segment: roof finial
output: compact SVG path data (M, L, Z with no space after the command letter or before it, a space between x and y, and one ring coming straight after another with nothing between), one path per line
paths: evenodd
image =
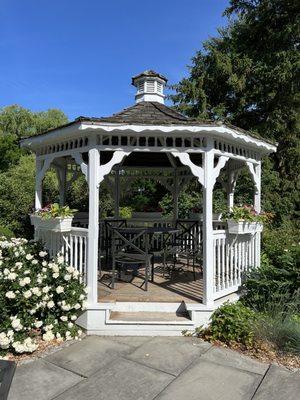
M132 78L132 84L137 88L137 92L135 98L137 103L144 101L158 102L164 104L164 100L165 96L163 92L165 86L167 82L167 78L160 74L152 70L147 70L137 75Z

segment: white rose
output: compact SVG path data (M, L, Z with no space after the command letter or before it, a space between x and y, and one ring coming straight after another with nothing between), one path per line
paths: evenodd
M80 300L84 300L85 298L85 297L82 293L79 297Z
M79 303L76 303L74 307L76 310L80 309L80 307L81 307Z
M68 319L68 317L66 316L61 316L60 319L61 321L66 322Z
M23 295L26 299L30 298L32 295L32 294L31 290L28 290L24 292Z
M42 292L44 293L48 293L50 289L50 287L46 286L44 288L43 286Z
M43 260L45 261L42 261L42 265L43 267L47 266L47 261ZM44 270L43 272L45 272Z
M66 274L64 277L65 280L68 281L71 279L71 275L70 274Z
M42 337L44 341L50 341L54 339L55 337L52 331L50 330L48 331L45 333L44 333Z
M47 306L49 309L53 308L55 304L54 303L51 299L47 304Z
M10 299L14 299L16 296L14 292L13 291L10 291L6 292L5 296Z
M72 273L75 271L75 268L71 266L68 266L66 269L68 273L69 271L70 275Z
M23 263L21 262L16 262L15 265L19 270L23 265Z
M43 324L43 321L36 321L34 324L36 328L40 328Z
M74 321L78 318L77 317L76 315L72 315L71 318L72 321Z
M3 272L5 276L9 275L10 271L8 268L5 268Z
M25 284L30 284L31 280L30 277L25 277L23 280Z
M39 288L37 287L35 287L31 289L32 293L35 295L40 296L41 294L41 292Z
M71 322L68 323L68 328L70 328L70 329L75 325Z
M33 259L33 255L29 254L26 254L25 258L28 260L32 260Z
M12 272L10 272L7 277L9 279L7 280L12 280L12 281L16 279L17 275L16 273Z
M57 279L59 277L59 273L53 273L52 275L54 279Z
M30 262L34 265L38 264L38 260L34 259Z
M62 286L58 286L56 289L57 294L63 293L64 292L64 288Z
M16 318L14 319L13 319L11 324L13 329L17 331L20 331L23 327L20 321L20 319Z
M60 264L63 264L64 262L64 256L60 256L57 258L57 262Z
M47 254L47 252L45 251L40 251L39 254L40 257L45 257Z

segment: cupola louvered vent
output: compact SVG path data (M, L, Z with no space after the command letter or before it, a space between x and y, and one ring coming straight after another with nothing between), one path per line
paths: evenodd
M155 72L156 71L148 70L132 78L132 83L137 89L135 97L137 102L148 101L155 102L164 103L164 99L165 97L163 92L165 84L167 83L167 79L162 75Z

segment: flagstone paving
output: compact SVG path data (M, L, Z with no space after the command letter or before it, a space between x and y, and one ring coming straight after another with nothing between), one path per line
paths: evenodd
M214 347L196 338L172 337L97 337L89 336L83 340L37 360L22 365L17 368L10 391L9 400L151 400L281 400L298 400L300 391L300 371L292 372L278 366L260 363L231 350Z

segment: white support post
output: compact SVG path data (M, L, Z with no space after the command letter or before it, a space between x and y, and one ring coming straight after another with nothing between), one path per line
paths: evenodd
M214 259L213 236L213 193L214 181L213 177L214 173L214 152L212 143L208 143L207 149L203 154L203 161L202 166L204 175L203 194L203 303L208 306L212 306L214 302Z
M258 213L262 212L261 211L261 162L259 162L255 168L255 172L256 178L254 182L255 184L254 206L255 211ZM261 233L257 231L256 236L257 240L256 241L256 250L255 248L256 256L256 267L259 267L261 262Z
M42 169L43 163L40 159L36 158L36 169L35 188L35 210L41 209L42 207L42 180L40 176L40 173Z
M87 275L88 297L88 303L93 304L97 303L98 299L98 248L99 226L99 179L100 157L99 151L94 148L89 151L88 173L89 199L89 214L88 237L88 262Z
M115 218L119 218L119 213L120 195L120 178L119 169L116 169L115 172L115 177L114 194L114 198L115 196L114 203L114 214Z

